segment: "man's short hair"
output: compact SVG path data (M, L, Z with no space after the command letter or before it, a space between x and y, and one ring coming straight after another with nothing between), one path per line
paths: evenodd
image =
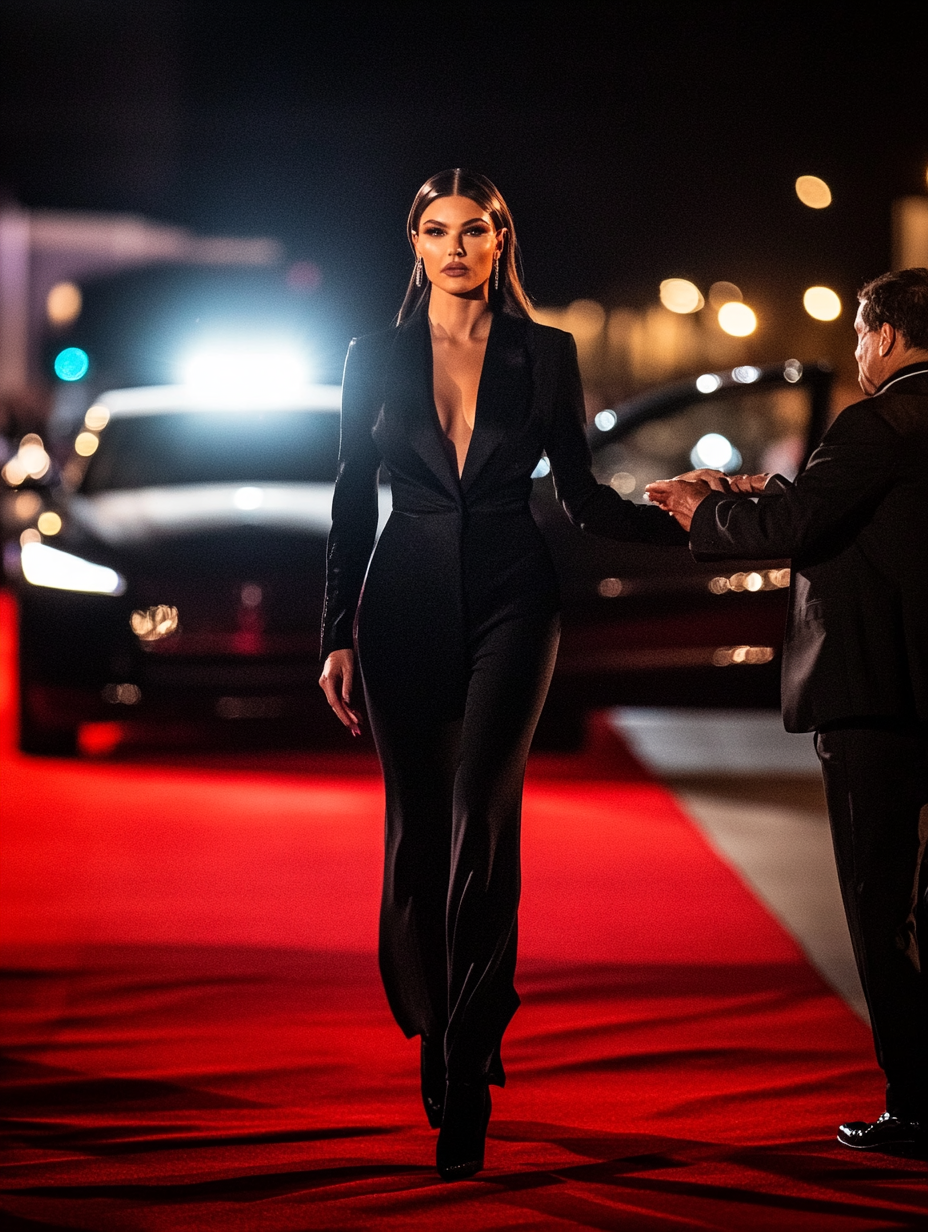
M928 267L915 267L893 273L887 273L871 281L858 292L858 299L862 302L861 319L869 331L879 330L885 322L901 335L907 347L928 349Z

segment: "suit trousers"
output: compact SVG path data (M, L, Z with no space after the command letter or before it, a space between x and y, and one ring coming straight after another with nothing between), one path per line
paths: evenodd
M928 728L859 719L851 724L834 725L816 732L816 747L822 768L839 878L855 957L870 1015L877 1057L887 1079L886 1108L892 1115L928 1120L928 862L924 858L928 820Z
M444 1047L449 1079L470 1081L481 1078L502 1085L505 1080L499 1053L502 1036L520 1001L514 989L520 886L520 829L523 780L530 744L549 686L559 639L558 615L514 615L489 623L473 634L460 661L427 682L416 679L415 644L407 647L410 687L386 687L378 671L365 672L363 645L361 663L368 712L384 775L386 798L385 866L380 927L380 969L391 1010L407 1036L418 1035Z

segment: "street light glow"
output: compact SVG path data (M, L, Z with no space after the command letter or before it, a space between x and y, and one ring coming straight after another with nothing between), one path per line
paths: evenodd
M722 305L718 312L718 322L723 331L734 337L745 337L753 333L757 327L757 319L755 313L745 304L741 302L730 302Z
M37 521L37 528L42 535L49 536L53 536L60 532L63 523L61 518L55 511L45 511L39 517Z
M835 320L841 313L842 307L840 299L834 291L824 286L813 286L807 289L803 297L803 304L806 312L816 320L825 321Z
M741 454L724 435L717 433L707 433L699 439L691 451L690 458L692 465L697 468L704 467L730 472L735 470L741 465L742 459Z
M109 421L110 413L107 407L101 403L96 403L89 408L85 414L84 421L86 428L94 432L97 432L103 429Z
M91 457L96 451L99 444L99 439L95 433L88 431L81 431L75 439L74 447L77 454L82 457Z
M759 379L762 374L761 369L751 365L742 365L732 369L732 378L737 382L741 384L749 384L754 382Z
M34 433L29 433L22 438L17 453L3 466L2 477L10 487L17 487L28 478L40 479L49 471L51 459L44 447L41 437Z
M709 394L715 392L722 384L721 378L715 374L710 373L700 375L696 380L695 384L698 391L704 394Z
M46 309L49 322L54 326L61 327L68 325L77 319L82 309L82 295L79 287L74 282L66 281L55 284L48 293L46 301Z
M822 209L828 207L832 202L831 190L825 181L816 176L808 175L799 176L795 183L795 191L800 201L809 208L816 209Z
M689 314L700 310L705 304L704 298L696 286L688 280L679 278L672 278L661 281L659 294L662 305L672 312L679 314Z

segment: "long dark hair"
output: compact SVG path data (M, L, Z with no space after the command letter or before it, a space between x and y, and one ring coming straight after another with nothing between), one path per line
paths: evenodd
M438 198L460 196L470 199L490 215L496 230L505 228L507 232L499 264L499 288L494 288L492 280L489 289L490 309L525 318L531 317L530 303L521 283L519 254L512 214L500 192L486 176L465 169L455 168L438 173L427 180L419 190L413 202L407 221L407 235L414 254L413 233L417 233L423 212ZM416 286L414 267L396 322L400 324L416 313L428 300L430 289L429 280L423 279L423 286Z

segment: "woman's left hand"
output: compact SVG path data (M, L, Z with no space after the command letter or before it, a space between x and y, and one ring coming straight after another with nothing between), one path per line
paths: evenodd
M331 707L343 725L349 728L353 736L360 735L362 719L359 713L350 707L354 673L354 651L349 649L335 650L326 658L319 684L323 690Z

